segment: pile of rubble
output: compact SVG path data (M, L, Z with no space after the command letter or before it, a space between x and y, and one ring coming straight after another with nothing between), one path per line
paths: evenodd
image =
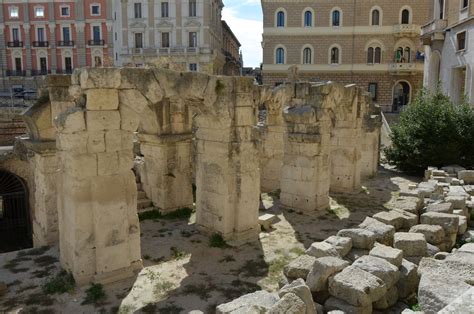
M474 241L473 232L467 230L474 203L474 172L455 166L440 169L431 168L426 171L425 181L411 187L409 192L401 193L390 211L381 212L367 218L356 228L340 230L337 235L312 244L303 255L290 262L284 269L285 281L277 295L262 290L217 307L217 313L321 313L335 310L350 313L370 313L377 311L410 312L408 306L418 302L425 313L436 313L455 301L456 306L473 306L463 301L473 295L471 286L474 282L474 244L466 244L458 250L452 250L459 240L467 242ZM464 299L456 300L461 295Z

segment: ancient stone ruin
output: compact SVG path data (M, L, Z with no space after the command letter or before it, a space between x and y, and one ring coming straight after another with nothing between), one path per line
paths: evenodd
M141 267L140 227L137 215L137 175L148 198L164 213L193 205L193 184L197 187L195 204L197 227L205 233L219 233L230 244L237 245L256 240L260 229L258 222L260 192L281 189L282 204L305 214L317 214L328 208L330 190L349 192L359 189L361 177L376 175L377 170L381 119L378 110L371 102L368 94L353 86L293 82L274 89L254 85L252 79L239 77L219 77L196 73L181 73L159 69L131 69L103 68L78 70L71 76L49 76L47 89L40 99L24 116L29 135L16 143L16 152L3 161L2 168L17 174L26 181L30 192L34 245L59 244L62 267L71 272L78 283L109 282L125 278ZM137 152L144 158L144 164L134 174L134 159ZM265 119L258 121L263 111Z

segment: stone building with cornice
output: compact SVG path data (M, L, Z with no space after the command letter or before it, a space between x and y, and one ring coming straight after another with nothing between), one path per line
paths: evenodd
M410 103L411 99L423 84L423 47L420 42L421 25L425 24L432 18L429 14L432 0L409 1L375 0L261 0L264 18L263 46L263 83L273 85L283 83L287 77L289 68L296 65L301 79L313 81L332 81L348 84L355 84L371 92L374 102L380 105L384 111L397 112Z

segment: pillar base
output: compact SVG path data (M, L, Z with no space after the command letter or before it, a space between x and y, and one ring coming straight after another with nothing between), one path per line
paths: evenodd
M76 275L74 276L76 284L80 287L80 286L84 286L89 284L93 282L94 283L107 284L127 279L133 277L143 268L143 264L142 260L138 260L140 261L133 262L130 266L99 275L91 276L84 276Z
M221 234L223 238L229 246L236 247L241 246L245 244L254 242L259 240L260 226L258 224L253 228L245 231L228 233L229 234L222 234L219 232L214 231L206 227L201 225L197 225L198 230L203 233L210 236L216 233Z

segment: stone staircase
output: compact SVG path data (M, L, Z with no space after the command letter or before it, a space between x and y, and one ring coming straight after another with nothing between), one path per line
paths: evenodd
M138 212L142 212L151 207L153 207L153 204L151 200L147 198L145 191L143 191L142 186L143 185L139 182L137 182L137 208Z

